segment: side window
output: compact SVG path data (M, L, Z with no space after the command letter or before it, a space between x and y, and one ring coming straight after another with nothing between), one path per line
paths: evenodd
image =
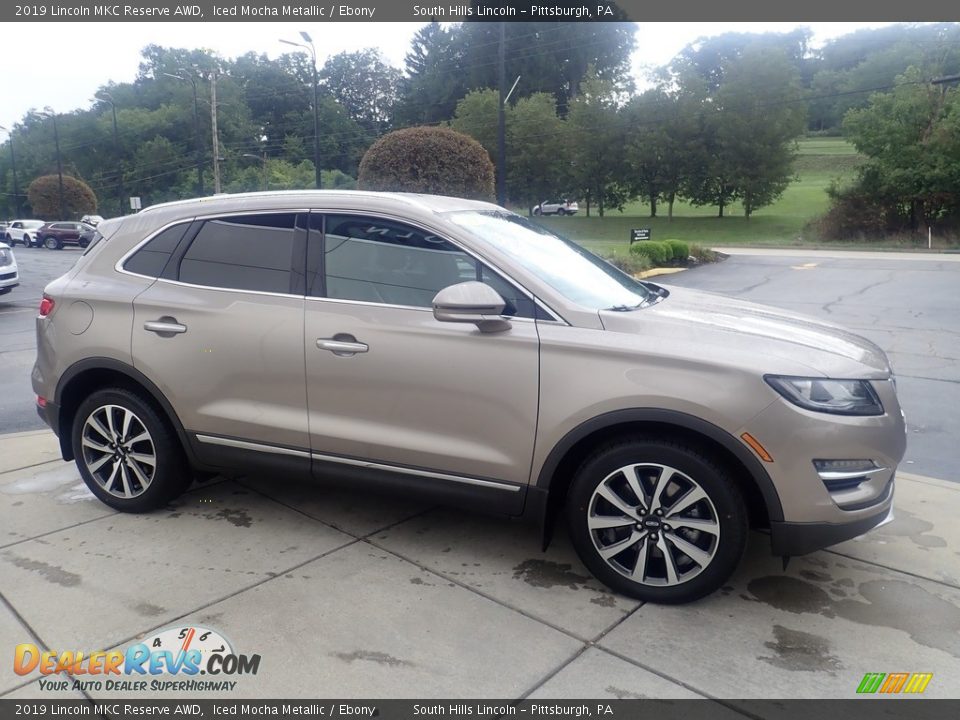
M290 293L291 264L296 222L296 213L269 214L223 217L205 222L190 245L180 262L178 279L183 282L214 287L280 293Z
M458 248L442 238L396 222L365 216L328 215L325 219L322 285L316 281L312 283L311 294L322 295L325 286L327 297L340 299L429 308L437 292L445 287L477 278L476 261Z
M151 277L159 277L163 270L169 258L189 226L189 223L182 223L168 228L162 231L143 246L123 264L124 269L130 272ZM91 249L102 236L97 232L87 250Z
M483 264L479 269L479 280L488 285L498 292L505 301L504 315L525 318L552 319L548 314L541 310L528 296L498 274Z

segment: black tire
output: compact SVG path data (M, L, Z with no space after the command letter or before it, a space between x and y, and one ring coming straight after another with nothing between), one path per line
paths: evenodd
M748 533L748 515L742 494L726 469L714 459L695 448L660 437L639 437L603 446L582 463L571 484L566 505L567 520L573 545L582 561L597 578L616 591L647 602L673 604L691 602L714 592L728 580L742 558ZM655 489L663 477L661 514L656 514ZM611 493L635 514L629 515L606 499ZM688 494L696 489L702 490L704 498L683 507L694 495ZM621 471L637 465L633 485ZM616 551L605 560L599 550ZM712 529L693 530L685 522ZM646 497L641 501L633 487L638 487ZM629 576L638 574L643 583Z
M542 209L538 206L533 209L533 215L536 216L540 216L542 213Z
M555 214L558 216L563 216L567 213L566 212L563 208L558 208L558 209Z
M42 240L42 244L49 250L57 250L62 249L62 244L56 237L52 236L48 236Z
M193 475L177 435L167 420L143 397L125 388L105 388L94 392L81 403L74 418L71 439L77 466L86 485L106 505L123 512L139 513L159 508L184 492L192 482ZM122 424L126 412L134 416L129 425L129 436L121 439L122 450L114 447L108 439L111 430ZM149 473L149 465L135 458L153 457L153 470ZM83 442L85 437L103 446L103 451ZM96 420L107 435L97 430L91 418ZM135 440L145 432L149 439ZM125 490L129 490L129 496L120 495ZM139 479L144 477L150 482L144 483Z

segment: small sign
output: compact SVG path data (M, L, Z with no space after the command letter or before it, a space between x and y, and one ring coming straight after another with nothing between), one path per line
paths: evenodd
M141 210L141 198L138 196L130 196L130 206L132 210Z
M632 228L630 241L631 245L633 242L650 240L652 232L651 228Z

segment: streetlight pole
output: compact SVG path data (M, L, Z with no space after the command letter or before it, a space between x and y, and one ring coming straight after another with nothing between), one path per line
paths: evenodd
M196 77L192 73L183 75L163 73L164 76L191 82L193 93L194 119L195 149L195 162L197 170L197 177L196 190L198 197L202 197L204 193L203 170L203 143L200 128L198 96ZM181 72L185 72L181 68Z
M0 130L8 132L9 138L11 157L11 165L13 177L13 191L16 217L20 217L20 201L15 160L13 132L12 129L8 129L4 126L0 126Z
M118 165L118 216L122 216L124 212L123 170L120 149L118 131L117 115L115 103L112 95L105 91L99 91L94 98L110 103L112 111L114 150Z
M268 189L267 174L267 154L265 149L260 156L250 153L243 153L241 157L247 157L256 159L262 161L262 188L264 192Z
M318 190L322 187L322 183L320 162L319 141L318 73L316 51L311 37L306 31L301 31L300 35L307 44L281 39L282 43L302 48L309 51L311 55L313 67L313 87L314 143L315 186Z
M45 108L44 117L48 117L52 119L53 123L58 174L59 210L59 219L65 219L64 211L65 207L63 181L62 161L59 140L58 127L57 125L56 114L49 106Z

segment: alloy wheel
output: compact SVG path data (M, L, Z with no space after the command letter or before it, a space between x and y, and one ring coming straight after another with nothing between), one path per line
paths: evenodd
M156 472L157 454L153 439L142 420L129 409L118 405L104 405L91 412L84 423L81 436L83 460L89 473L101 488L115 497L129 499L141 495L150 485Z
M624 466L611 473L597 485L587 506L587 525L595 550L607 565L634 582L650 586L674 586L687 582L705 570L716 556L720 539L719 517L713 502L701 486L690 476L674 468L662 464L644 463Z

